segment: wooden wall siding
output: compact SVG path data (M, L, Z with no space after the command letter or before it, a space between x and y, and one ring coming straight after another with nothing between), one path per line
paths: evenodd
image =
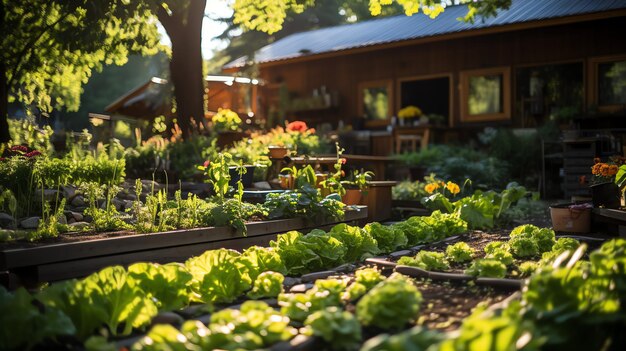
M408 46L352 54L348 51L326 58L301 62L261 65L261 78L273 83L283 81L291 91L303 96L309 96L314 89L324 85L331 91L337 91L340 98L340 106L331 112L322 113L327 121L334 123L341 119L348 123L357 116L357 85L362 82L390 78L394 80L392 97L395 101L397 94L397 80L405 77L448 73L452 73L454 88L452 117L454 126L478 126L489 124L520 125L520 120L480 123L460 123L459 96L458 92L459 72L463 70L504 66L512 67L511 84L514 84L515 69L517 65L540 64L577 60L587 60L592 57L622 54L626 54L626 42L622 34L626 17L609 19L501 33ZM305 118L310 116L311 112L299 116Z

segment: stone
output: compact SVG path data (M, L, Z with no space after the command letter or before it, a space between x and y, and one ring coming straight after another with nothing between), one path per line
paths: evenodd
M54 189L43 189L43 200L48 202L57 200L56 199L58 194L58 191ZM42 197L42 189L36 189L34 195L34 199L35 197L36 201L41 201Z
M40 217L34 216L35 217L30 217L25 219L20 222L20 226L25 229L36 229L38 226L40 221Z
M412 256L412 251L410 250L401 250L389 254L389 257L396 259L398 259L404 256Z
M64 197L69 201L71 201L76 195L77 190L75 187L71 186L61 186L62 192Z
M253 188L263 190L272 190L272 188L269 182L265 181L260 181L262 182L257 182L253 183Z
M294 286L289 290L291 294L292 293L303 293L310 289L315 285L311 283L306 283L308 284L299 284Z
M303 283L312 282L318 279L324 279L332 275L334 275L337 273L334 271L319 271L321 272L316 272L302 275L301 280Z
M70 203L71 206L76 207L85 207L86 205L83 196L77 195L79 196L75 196Z
M15 221L14 217L6 213L0 213L0 228L11 228L15 225Z
M68 226L70 224L76 223L77 222L75 218L71 217L67 219Z
M301 280L298 278L291 277L285 276L287 277L284 277L283 285L287 287L290 287L301 283Z
M90 224L86 222L76 222L69 224L70 230L73 231L82 231L90 228Z
M124 211L125 205L124 201L117 198L113 198L111 201L111 203L114 207L115 205L116 210L120 211Z
M179 325L183 323L184 319L179 315L175 313L171 312L161 312L152 319L152 325L161 324Z
M333 271L341 273L347 273L356 270L356 266L355 265L350 263L346 263L346 264L341 265L332 269Z
M64 215L59 217L58 222L59 224L63 224L67 225L68 224L66 216L65 217Z
M83 214L78 212L73 212L72 210L71 214L75 221L80 222L84 220L84 218Z

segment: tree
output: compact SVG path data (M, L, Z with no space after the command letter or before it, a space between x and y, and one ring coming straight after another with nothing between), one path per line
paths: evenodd
M75 0L71 1L51 0L2 0L0 7L1 50L0 55L0 142L7 142L10 138L7 125L8 103L14 101L36 106L42 111L49 111L53 108L64 108L75 111L78 107L82 84L88 80L93 69L100 70L103 64L114 63L120 65L126 62L128 53L155 54L158 47L158 35L155 25L149 21L151 8L145 2L114 0Z

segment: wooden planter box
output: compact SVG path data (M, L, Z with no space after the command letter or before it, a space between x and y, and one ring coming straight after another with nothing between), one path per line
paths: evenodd
M303 218L257 222L247 223L248 232L246 237L236 234L230 227L213 227L145 234L138 234L118 237L68 243L52 244L26 248L8 248L0 251L0 282L10 287L23 286L31 287L43 282L56 281L84 276L110 265L127 265L137 262L148 261L160 263L180 262L211 249L225 248L241 250L254 245L265 246L279 234L292 230L302 231L333 226L339 222L308 223ZM357 210L346 210L344 222L352 222L364 219L368 214L368 208L362 207Z
M361 204L367 206L368 210L367 222L371 222L375 221L380 222L389 219L391 216L392 200L392 187L398 183L394 181L370 181L369 189L368 189L367 194L363 194L361 201Z

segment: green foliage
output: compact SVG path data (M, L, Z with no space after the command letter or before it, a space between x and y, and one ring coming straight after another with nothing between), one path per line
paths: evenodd
M88 200L88 208L83 212L87 215L92 217L92 225L96 231L108 231L132 228L123 219L112 202L113 197L120 191L120 188L115 186L104 187L98 183L87 183L82 186L81 189L85 194ZM98 207L98 200L104 196L105 197L104 208Z
M289 318L283 316L264 302L254 301L247 301L242 304L240 309L226 309L212 314L210 322L207 326L198 321L187 321L181 327L180 331L169 325L155 325L148 334L133 345L132 350L154 351L161 350L254 350L266 348L278 342L292 338L296 333L295 329L289 326Z
M283 274L287 274L287 269L279 254L274 248L268 247L251 246L242 252L239 260L247 267L247 274L250 276L251 280L255 280L258 276L260 274L267 271L277 272Z
M282 260L288 268L288 274L302 274L308 272L332 267L342 263L346 252L346 248L342 242L320 230L315 230L307 235L294 231L279 235L276 241L271 241L270 245L276 249Z
M421 244L425 244L444 239L447 237L460 234L467 231L467 223L456 215L452 214L443 214L439 211L434 211L430 216L426 217L416 216L412 217L405 221L393 225L394 228L404 233L408 240L407 245L411 246Z
M502 263L507 266L512 265L514 261L513 255L508 251L502 248L494 248L496 249L492 249L489 253L485 255L485 259L491 259L496 260Z
M444 341L439 345L438 350L445 351L485 350L504 351L512 351L518 349L517 345L523 345L525 350L533 350L538 349L538 341L533 339L534 329L531 323L523 319L521 315L522 310L519 303L513 301L508 308L502 311L487 311L483 308L478 308L468 317L463 322L458 334Z
M436 271L444 271L450 268L449 264L444 253L435 252L431 251L421 251L413 258L406 256L402 257L398 262L398 264L412 266L427 270Z
M378 248L383 252L389 253L406 246L409 241L403 231L398 230L392 226L383 225L377 222L373 222L367 224L363 229L374 238L378 244Z
M392 198L395 200L419 200L424 197L428 197L429 195L424 188L426 183L418 181L410 182L412 181L401 181L395 185L392 189ZM401 155L407 155L407 153Z
M490 254L498 250L510 251L510 247L508 243L507 242L499 241L493 241L489 243L484 247L484 251L486 254Z
M346 248L346 252L344 258L345 262L356 262L375 255L379 253L377 242L370 233L357 226L351 226L342 222L341 224L336 225L330 230L329 235L343 243Z
M561 237L555 242L552 248L552 252L556 252L560 254L561 253L568 250L572 252L576 250L580 245L579 241L573 238L563 237Z
M2 326L0 334L0 349L7 350L27 350L40 343L45 340L49 340L64 335L72 335L77 331L73 323L67 316L57 309L51 308L40 310L36 304L34 298L27 291L22 288L10 293L2 286L0 286L0 324Z
M422 295L410 279L398 274L393 274L391 277L377 285L361 298L356 307L356 316L363 326L374 326L382 329L389 330L399 329L416 320L422 300Z
M237 199L226 199L221 203L211 208L209 214L208 224L215 226L229 226L236 230L237 233L241 233L243 236L247 236L247 229L245 222L255 215L260 215L264 214L262 206L243 202Z
M78 281L74 280L66 281L53 285L39 294L38 299L48 306L59 309L68 316L76 327L76 335L80 340L84 340L92 334L99 327L106 325L111 335L129 335L133 328L139 328L148 324L157 313L157 308L154 302L146 296L133 279L121 266L111 266L91 275L84 279Z
M320 337L330 345L332 345L332 350L358 350L361 342L361 328L359 323L352 313L341 310L336 307L330 307L323 310L314 312L306 318L304 324L307 329L304 334L312 335Z
M308 316L314 312L323 310L329 307L338 307L343 305L342 298L342 294L346 287L346 281L335 279L321 279L314 282L314 287L304 293L282 294L278 295L278 302L281 307L281 312L293 320L303 322Z
M33 104L44 111L63 108L74 111L78 108L81 84L87 81L93 70L101 70L104 64L125 64L129 52L156 53L159 37L154 23L148 12L150 5L145 1L132 2L112 0L98 0L97 2L83 1L76 2L54 1L42 4L37 1L5 2L3 8L5 14L2 24L2 33L6 33L0 40L1 46L6 49L2 51L2 60L7 68L7 83L9 91L9 101L20 101L27 105ZM107 15L103 13L102 9L108 9Z
M539 268L539 264L535 262L531 261L527 261L522 263L518 266L521 278L522 277L529 277Z
M393 335L385 334L381 334L365 342L360 351L404 351L408 350L419 351L426 351L430 347L439 343L444 339L444 335L436 331L430 331L420 326L416 326L406 331Z
M524 258L537 256L539 254L539 250L536 242L530 238L522 236L512 237L509 242L511 248L511 252L517 257Z
M251 279L244 271L244 265L239 262L240 255L237 251L224 249L207 251L199 256L191 258L184 264L193 277L191 287L196 296L193 298L200 301L217 303L224 302L231 302L250 288L252 283Z
M355 271L355 280L348 288L345 293L345 298L348 300L353 301L361 297L379 283L385 279L385 278L377 269L373 268L362 268Z
M507 272L507 268L505 264L498 260L494 259L479 259L474 261L471 265L465 272L466 274L479 277L501 278L505 277Z
M462 263L466 262L471 261L474 254L474 250L465 242L459 242L452 245L446 246L446 257L448 261L456 263Z
M145 293L147 297L153 301L159 310L164 311L173 311L184 307L188 305L190 301L189 286L193 277L182 265L175 263L161 265L149 263L135 263L127 268L128 274Z
M252 290L247 293L247 296L252 299L268 298L272 297L276 297L283 292L283 286L284 276L280 273L268 271L260 274L254 281Z
M343 204L335 193L323 198L321 196L318 189L313 186L307 180L295 190L288 190L282 193L271 193L267 195L264 205L268 212L268 218L273 219L303 217L314 223L327 220L339 220L343 218L345 213L343 209ZM296 178L296 183L298 183L301 178Z

